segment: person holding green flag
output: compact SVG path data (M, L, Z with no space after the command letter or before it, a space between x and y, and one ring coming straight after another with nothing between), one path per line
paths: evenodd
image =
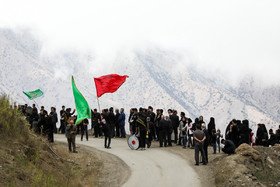
M75 84L73 76L72 77L72 86L74 98L75 99L75 103L77 114L77 119L75 125L80 124L84 119L89 118L90 120L91 116L91 113L90 108L87 102L83 96L77 88Z

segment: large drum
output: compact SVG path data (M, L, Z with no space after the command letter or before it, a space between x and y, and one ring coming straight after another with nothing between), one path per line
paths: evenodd
M139 142L138 138L134 135L133 135L129 137L127 141L129 147L133 150L137 150L139 147Z

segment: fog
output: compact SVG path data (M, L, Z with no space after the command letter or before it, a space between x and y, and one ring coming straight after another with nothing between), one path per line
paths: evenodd
M0 13L0 28L11 28L15 30L28 29L43 43L42 55L53 55L62 51L76 51L93 54L95 62L106 64L111 64L119 53L130 55L133 51L147 49L156 47L180 54L186 64L190 64L199 68L206 73L214 73L221 74L233 83L245 75L252 75L266 83L274 84L279 82L280 56L280 13L279 9L280 1L275 0L269 1L250 0L244 1L240 0L234 1L197 1L155 0L151 1L145 0L138 1L130 0L106 0L100 1L86 0L82 1L64 0L57 1L51 0L47 1L29 0L24 1L18 0L11 0L7 1L1 0Z

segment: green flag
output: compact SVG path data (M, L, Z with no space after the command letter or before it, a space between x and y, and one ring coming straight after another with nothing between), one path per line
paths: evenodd
M22 92L31 100L32 100L43 95L43 93L40 89L36 89L38 90L27 92Z
M90 108L87 102L83 96L77 88L75 84L73 76L72 77L72 83L73 93L75 101L76 108L77 114L77 119L75 124L78 124L82 122L82 120L83 120L87 118L91 118L91 113Z

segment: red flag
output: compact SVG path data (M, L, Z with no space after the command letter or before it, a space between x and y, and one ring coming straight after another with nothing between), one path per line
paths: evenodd
M118 90L119 87L126 81L127 75L121 76L117 74L112 74L108 75L102 76L98 78L94 78L95 84L96 85L97 97L101 97L104 93L112 93Z

